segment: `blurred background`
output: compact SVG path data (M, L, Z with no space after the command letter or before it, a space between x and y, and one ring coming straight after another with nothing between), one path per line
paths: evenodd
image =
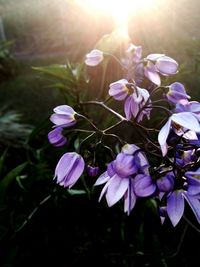
M132 1L130 8L127 4L131 1L124 1L113 17L111 10L116 9L114 0L110 6L108 1L48 0L0 0L0 168L0 266L23 266L36 267L53 265L57 267L86 266L154 266L176 266L189 267L198 266L199 243L199 232L192 227L186 228L184 220L174 230L169 222L161 227L159 220L153 213L151 203L141 203L129 218L124 215L119 205L108 210L105 203L98 204L98 197L89 200L84 191L68 192L56 187L52 181L55 165L61 152L49 147L46 136L52 125L47 121L54 107L64 103L63 95L52 84L52 80L34 70L34 67L71 63L75 64L83 61L85 54L89 52L103 35L111 33L125 18L128 26L128 35L134 45L142 45L144 56L150 53L164 53L178 61L180 65L180 70L175 79L182 82L195 100L200 100L200 15L200 0L149 0ZM102 5L94 4L102 1ZM193 216L188 214L195 223Z

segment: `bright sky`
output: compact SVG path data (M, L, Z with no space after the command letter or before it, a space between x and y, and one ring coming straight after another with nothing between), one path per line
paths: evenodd
M164 8L166 7L168 0L75 0L76 3L89 11L89 13L98 15L103 14L107 15L112 17L115 23L117 28L120 28L121 33L124 37L128 36L128 21L129 15L134 16L138 16L142 19L145 15L146 20L149 15L149 19L159 13L164 12Z

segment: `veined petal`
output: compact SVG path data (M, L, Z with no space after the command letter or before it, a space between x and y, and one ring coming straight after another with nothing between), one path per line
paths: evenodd
M175 191L168 197L167 202L167 213L174 227L177 225L181 218L184 212L184 199L182 193L183 192L176 190L178 191Z
M130 96L126 99L124 107L124 110L127 120L130 120L132 116L131 107L133 100L132 96Z
M136 196L134 190L133 180L131 178L129 181L129 186L124 198L124 212L127 212L128 216L129 215L131 211L134 207L136 202L137 197Z
M86 54L85 64L89 66L96 66L102 61L104 57L103 56L103 52L97 49L93 49L90 53Z
M70 171L68 174L68 181L65 185L66 188L68 186L70 188L75 184L82 174L84 170L85 166L85 163L82 157L79 155L74 163L73 169L72 167Z
M65 153L60 159L56 167L55 172L55 177L57 177L57 181L58 183L62 182L66 175L71 169L72 168L74 163L76 160L76 153L72 152L73 153Z
M55 113L51 115L50 120L57 126L67 127L72 126L77 123L76 122L76 121L74 117L72 116L63 115L55 114Z
M110 178L110 177L107 172L107 171L103 173L103 175L102 173L95 183L94 186L100 185L106 183Z
M74 115L76 113L73 109L73 108L67 105L62 105L58 106L52 110L56 113L66 115Z
M178 67L178 63L173 59L167 56L163 56L163 57L158 58L156 62L156 66L159 72L164 75L169 75L176 74L177 72Z
M156 71L152 71L150 68L146 67L144 69L144 74L150 81L159 86L160 86L161 82L160 76L159 75Z
M200 128L199 123L196 117L190 112L182 112L180 113L176 113L171 116L171 120L183 127L187 129L192 130L196 132L200 132Z
M129 185L129 178L122 178L117 175L114 175L110 181L109 185L107 189L106 198L109 207L111 207L112 206L122 198L127 190Z
M170 117L166 124L162 127L158 135L158 141L161 147L162 153L164 157L167 153L167 148L168 150L167 143L167 139L170 131L171 123L171 119Z
M112 180L112 177L104 186L99 197L99 200L98 201L100 202L102 198L105 194L107 191L109 185Z
M183 194L183 195L186 200L194 213L195 216L199 224L200 222L200 201L197 197L193 196L191 196L186 192L184 193Z
M164 54L154 53L152 54L150 54L145 58L152 61L155 61L159 58L165 56Z
M134 158L132 155L130 155L123 153L119 153L116 158L116 159L113 163L113 168L114 172L118 174L121 177L127 177L133 174L137 171L137 167L135 163Z
M141 174L137 174L134 180L134 190L137 196L141 197L145 197L149 196L155 192L156 187L151 178L149 175Z
M58 163L55 170L55 174L54 178L57 178L57 183L62 186L66 187L70 187L74 185L74 184L79 178L81 176L84 169L85 164L83 158L78 154L74 152L68 152L70 153L65 153L61 158Z

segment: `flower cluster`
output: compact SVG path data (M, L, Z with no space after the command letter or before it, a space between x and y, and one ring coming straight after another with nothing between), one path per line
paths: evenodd
M100 194L99 201L105 196L108 207L112 206L123 199L124 203L124 212L129 215L139 198L152 198L156 200L158 213L162 222L168 217L173 225L177 225L184 213L185 200L189 205L200 224L200 160L199 156L200 146L200 103L196 101L190 101L190 97L186 92L184 85L178 82L163 86L161 82L162 78L178 73L178 63L172 58L163 54L150 54L142 59L142 47L130 44L121 58L116 60L122 68L122 74L121 79L112 81L107 89L108 98L104 101L88 101L82 102L78 96L77 107L90 106L100 106L111 115L116 117L118 122L103 129L97 126L84 112L84 107L79 114L71 107L67 105L62 105L55 108L50 120L54 124L53 129L48 135L49 141L52 145L59 147L66 144L67 140L63 133L65 128L71 127L76 131L74 127L78 120L85 120L89 125L89 129L83 127L82 131L89 134L80 144L96 135L96 139L92 139L94 143L94 154L98 153L96 149L108 135L121 147L108 163L105 156L104 168L98 164L96 158L92 161L81 152L81 145L73 152L68 152L63 155L56 166L55 179L59 185L70 188L76 183L85 170L88 176L95 177L102 173L93 184L96 186L104 185ZM90 67L95 67L111 55L95 49L86 55L85 64ZM126 135L110 131L124 124L134 130L141 139L134 138L130 145L126 140ZM124 107L124 112L118 112L107 105L108 101L116 100L122 102ZM160 122L152 126L151 119L157 109ZM161 92L162 99L155 99L157 91ZM105 144L104 147L113 150ZM111 57L111 61L117 57ZM147 123L151 128L147 127ZM163 103L163 105L156 104Z

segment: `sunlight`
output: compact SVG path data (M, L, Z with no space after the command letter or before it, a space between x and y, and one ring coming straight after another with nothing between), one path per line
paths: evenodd
M95 14L103 14L111 16L111 19L113 19L117 28L120 29L122 35L127 36L128 32L128 21L129 15L133 16L138 14L142 16L145 12L145 16L148 14L152 16L152 14L155 15L154 10L160 11L160 9L165 3L166 5L167 0L75 0L76 3L84 8L86 8L90 13Z

